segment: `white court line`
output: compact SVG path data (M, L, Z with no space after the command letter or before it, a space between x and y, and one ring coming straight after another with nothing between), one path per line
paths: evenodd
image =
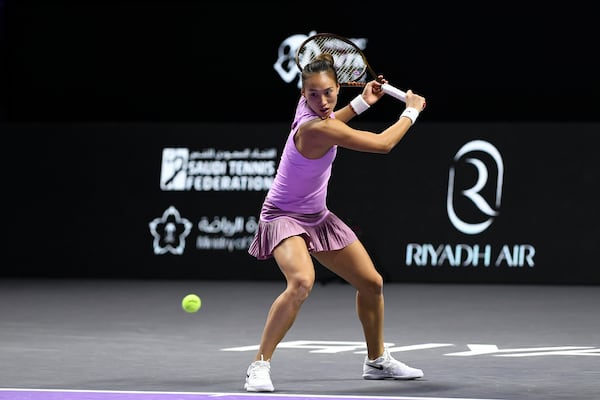
M160 391L126 391L104 390L88 390L66 389L37 389L15 388L0 388L0 399L3 399L2 392L10 392L63 393L112 394L123 395L127 394L136 395L153 395L194 396L214 398L216 397L223 399L245 397L263 399L268 398L272 399L281 398L304 399L308 398L315 399L373 399L402 400L505 400L507 399L489 398L438 397L374 396L328 395L302 394L278 394L277 392L261 393L231 393L209 392L182 392Z

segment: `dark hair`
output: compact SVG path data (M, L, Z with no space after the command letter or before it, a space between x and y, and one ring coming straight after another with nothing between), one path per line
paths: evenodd
M302 82L304 85L304 81L310 76L314 74L322 72L326 72L330 74L335 81L338 82L337 72L334 66L334 59L332 55L328 53L320 53L314 60L309 63L303 68L301 76Z

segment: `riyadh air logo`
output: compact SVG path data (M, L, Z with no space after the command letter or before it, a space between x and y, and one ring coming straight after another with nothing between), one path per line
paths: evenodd
M185 240L192 228L192 223L188 220L181 217L179 212L175 207L171 206L160 217L153 220L148 224L153 238L153 249L155 254L159 255L167 253L178 255L182 255L185 248Z
M498 150L491 143L481 140L475 140L467 143L459 149L454 158L454 163L449 172L449 177L447 197L447 211L449 219L456 229L465 234L474 235L483 232L493 223L499 212L502 196L504 169L503 160Z
M301 74L296 62L296 54L298 49L305 40L317 33L316 31L311 31L308 35L298 34L289 36L279 44L277 59L273 66L275 70L286 84L294 81L294 79L298 78L297 87L301 89ZM353 42L362 50L366 49L367 39L365 38L349 38ZM306 63L300 62L304 65Z

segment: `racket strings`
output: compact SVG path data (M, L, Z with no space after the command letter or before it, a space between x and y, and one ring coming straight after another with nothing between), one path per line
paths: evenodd
M297 53L297 64L301 70L308 64L321 54L328 53L332 55L334 60L334 67L338 75L338 79L341 84L356 82L360 80L365 74L367 66L361 51L354 45L338 38L327 36L316 36L304 43Z

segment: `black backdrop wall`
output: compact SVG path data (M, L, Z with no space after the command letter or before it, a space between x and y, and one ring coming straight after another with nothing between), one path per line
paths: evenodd
M402 5L402 12L330 3L323 8L307 3L273 9L271 4L226 2L140 1L125 0L120 2L1 2L0 59L0 131L5 139L3 160L4 196L7 205L6 253L14 256L0 268L2 276L189 277L248 279L281 279L271 262L255 262L245 252L265 190L269 184L298 94L298 72L291 58L299 42L314 32L334 32L353 38L362 45L374 68L402 90L410 88L427 96L428 108L403 144L387 157L341 151L336 163L329 206L356 228L388 279L401 281L599 283L594 250L599 239L596 185L599 175L593 144L598 133L600 95L594 14L588 4L524 9L506 5L460 6ZM404 104L386 97L360 118L359 124L377 130L398 116ZM344 105L357 91L346 88L339 101Z
M10 199L17 201L7 209L15 228L9 230L11 252L17 257L2 266L2 276L148 277L226 279L281 279L273 261L256 261L247 254L261 202L271 182L288 124L72 124L4 126L5 134L18 140L21 161L10 169L18 174L7 174ZM596 258L600 221L594 187L600 178L594 147L589 145L598 133L599 124L502 123L441 124L419 123L392 154L384 156L341 150L335 163L328 206L355 228L388 280L410 282L564 283L600 284ZM547 142L546 137L568 136L569 140ZM383 125L370 123L361 127L378 130ZM321 280L330 277L320 269Z
M83 1L15 1L6 3L7 121L229 122L234 121L287 122L298 79L297 69L290 59L300 41L313 32L335 32L358 40L376 71L384 73L391 83L403 89L412 89L427 96L429 107L422 119L434 122L598 121L599 88L597 49L596 14L589 3L523 8L521 4L438 4L434 7L424 1L419 5L403 2L397 12L392 5L374 8L365 3L328 2L326 7L311 3L276 7L256 2L156 0L107 2ZM389 101L365 117L374 121L387 118L400 107Z

